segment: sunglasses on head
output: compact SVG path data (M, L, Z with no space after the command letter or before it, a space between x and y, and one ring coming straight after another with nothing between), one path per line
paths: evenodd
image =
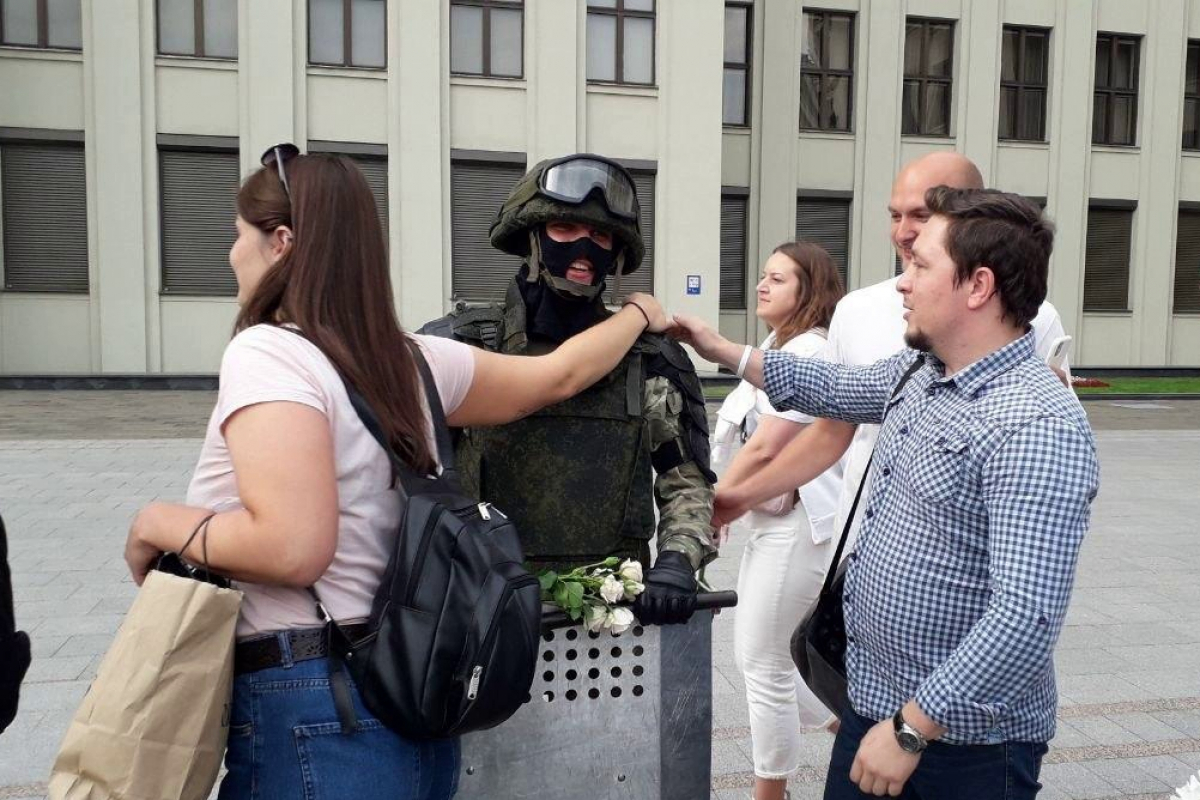
M291 200L290 189L284 166L286 162L299 155L301 150L293 143L281 143L267 149L261 157L260 162L263 167L270 167L273 163L277 169L279 177L289 201Z

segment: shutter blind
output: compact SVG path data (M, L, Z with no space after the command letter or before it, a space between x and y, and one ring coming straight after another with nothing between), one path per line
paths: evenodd
M741 196L724 196L721 200L720 267L720 310L746 310L747 270L746 266L747 200Z
M388 236L388 163L387 158L362 156L349 156L362 172L374 198L383 231L385 242Z
M83 146L70 144L5 144L0 147L0 192L2 199L4 289L12 291L70 293L89 293L85 160Z
M808 198L798 198L796 210L796 238L815 242L827 250L836 265L844 286L848 285L850 214L850 199Z
M236 281L229 263L229 251L237 236L234 222L239 181L239 158L236 152L160 150L161 233L162 245L162 292L171 295L236 296Z
M1190 211L1179 211L1175 264L1173 307L1173 313L1179 314L1192 313L1200 313L1200 212Z
M1129 285L1131 229L1133 210L1091 207L1088 215L1085 266L1083 311L1129 311Z
M653 293L654 279L653 259L654 247L654 227L655 173L631 171L640 208L639 221L646 252L640 266L634 273L620 277L620 294L622 298L634 292ZM611 304L616 302L614 295L616 276L610 276L607 281L608 289L605 293L605 301Z
M493 248L489 239L489 230L507 196L525 171L522 166L507 164L484 164L464 162L451 162L452 273L452 297L457 300L490 301L503 299L507 286L519 268L522 260Z

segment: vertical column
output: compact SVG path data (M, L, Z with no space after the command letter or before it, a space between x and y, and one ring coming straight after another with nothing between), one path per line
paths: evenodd
M1138 195L1140 199L1136 215L1135 252L1131 253L1131 307L1136 308L1134 362L1143 365L1164 365L1170 362L1171 304L1180 176L1183 80L1186 57L1187 0L1154 0L1147 16L1147 35L1143 41L1144 74L1140 82L1139 125L1142 137L1141 165Z
M258 160L264 149L281 142L292 141L303 146L306 140L305 110L307 46L305 0L257 0L251 3L239 3L240 159L243 175L258 167Z
M527 164L531 166L541 160L571 153L581 148L582 112L586 102L585 56L586 52L586 12L577 3L529 0L525 5L525 72L527 83Z
M449 154L447 129L448 111L448 15L448 4L388 2L389 26L388 142L389 162L389 190L393 207L392 270L397 307L402 324L412 329L442 314L449 294Z
M670 310L699 315L715 326L719 316L719 259L721 163L722 151L722 95L723 5L719 3L669 3L658 3L658 82L660 87L658 144L659 164L656 187L656 291ZM701 294L687 294L687 275L699 275Z
M895 254L890 242L888 217L886 211L894 178L899 165L903 60L905 17L903 3L874 3L858 17L858 52L864 54L857 59L855 105L855 202L853 207L851 265L858 274L858 285L865 286L890 278L894 273Z
M84 48L85 142L91 231L94 307L93 329L98 343L93 362L101 373L145 373L149 367L147 316L147 257L144 219L142 214L145 134L143 127L143 97L154 89L146 83L141 61L154 55L143 51L140 0L107 0L103 3L88 3L85 10Z
M1076 335L1082 331L1082 308L1089 186L1095 40L1094 6L1092 2L1082 3L1075 0L1058 0L1053 37L1051 98L1058 107L1048 120L1050 145L1047 208L1055 220L1058 232L1050 267L1048 297L1059 311L1066 329ZM1076 345L1074 352L1078 355L1083 350Z
M986 186L995 185L995 162L998 128L998 80L1001 64L1001 30L1003 21L1001 0L972 0L963 4L963 16L960 21L959 52L956 93L959 98L957 128L958 149L975 163L981 171Z
M800 4L788 2L765 2L755 4L754 13L763 17L761 23L756 23L756 31L761 32L762 46L755 50L756 59L753 68L761 76L756 79L761 89L752 108L751 173L750 220L757 219L756 234L747 237L758 245L746 255L756 269L768 258L774 245L794 238L797 190L798 152L800 33L803 18Z

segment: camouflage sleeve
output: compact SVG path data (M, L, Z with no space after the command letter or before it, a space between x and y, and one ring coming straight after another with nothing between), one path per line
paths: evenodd
M714 489L697 464L690 459L664 472L655 474L654 494L659 513L657 533L659 551L675 551L685 554L696 570L714 558L717 552L712 542L711 525ZM681 448L687 453L685 435L681 418L684 402L683 395L667 378L656 376L646 380L644 398L651 452L667 445Z

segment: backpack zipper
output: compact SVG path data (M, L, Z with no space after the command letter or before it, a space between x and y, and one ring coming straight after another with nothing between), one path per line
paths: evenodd
M437 516L433 516L428 520L419 543L410 574L407 577L407 583L405 587L405 596L404 606L412 607L418 584L418 579L422 570L432 538L432 533L438 522Z
M525 586L539 583L534 575L524 575L510 582L504 592L482 641L478 649L478 653L486 653L490 651L490 645L498 631L497 618L503 611L512 595L516 590ZM472 670L467 693L467 700L474 701L477 697L484 667L480 664L476 664Z
M478 512L481 518L486 521L490 521L492 519L491 512L495 512L497 514L502 518L507 520L509 518L505 514L489 502L481 502L477 504ZM492 511L489 512L489 507Z
M471 676L467 694L467 699L473 701L477 696L483 668L481 665L476 665L473 670Z

